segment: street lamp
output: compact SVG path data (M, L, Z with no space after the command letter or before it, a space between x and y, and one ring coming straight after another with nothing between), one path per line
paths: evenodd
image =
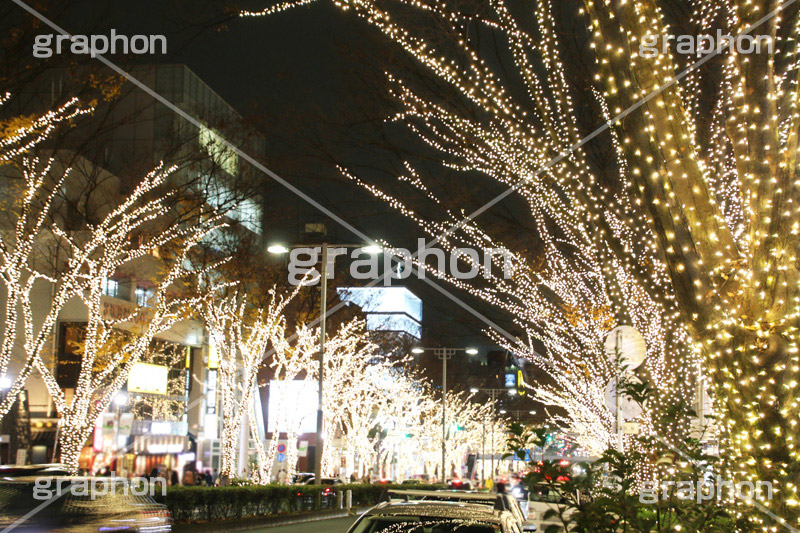
M368 253L379 253L383 250L378 245L364 245L342 244L332 245L328 243L306 244L288 246L278 243L267 246L267 252L274 254L286 254L293 248L321 247L322 251L320 270L321 296L320 307L320 351L318 385L318 404L316 433L317 447L314 464L314 485L321 485L322 479L323 431L324 416L323 411L323 389L327 302L327 279L328 251L329 247L340 248L359 248Z
M276 244L268 246L267 250L269 253L276 254L284 254L289 252L289 250L286 246L279 244Z
M442 382L442 456L441 471L442 481L445 477L446 465L446 438L447 434L446 413L447 370L447 360L451 358L457 351L464 351L470 355L474 355L478 353L477 349L471 347L467 348L434 348L414 347L411 351L416 354L420 354L427 350L432 350L442 362L442 369L443 373Z

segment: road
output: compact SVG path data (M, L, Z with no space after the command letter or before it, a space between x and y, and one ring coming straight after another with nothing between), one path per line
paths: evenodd
M355 521L358 517L347 517L316 521L308 522L297 524L251 530L260 533L345 533L348 529Z

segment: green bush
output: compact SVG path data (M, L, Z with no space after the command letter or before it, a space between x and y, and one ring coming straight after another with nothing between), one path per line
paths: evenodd
M418 485L410 486L392 485L346 484L332 486L335 494L323 500L321 496L321 488L311 485L283 485L271 484L218 487L188 486L169 486L165 497L158 494L156 498L160 503L166 504L176 522L193 522L230 520L318 510L334 507L337 499L336 493L353 490L353 506L361 507L377 504L386 489L403 489L426 490L443 488L441 485Z

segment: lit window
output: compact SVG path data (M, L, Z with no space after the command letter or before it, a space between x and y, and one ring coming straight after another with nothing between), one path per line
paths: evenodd
M112 297L118 297L119 285L117 281L110 279L105 279L102 290L102 294Z
M135 292L136 296L136 302L137 306L144 307L152 307L152 298L154 294L151 289L137 288Z
M216 164L230 175L236 175L238 166L238 156L234 150L224 141L223 137L216 132L208 128L201 126L198 136L199 144L206 150L213 161Z

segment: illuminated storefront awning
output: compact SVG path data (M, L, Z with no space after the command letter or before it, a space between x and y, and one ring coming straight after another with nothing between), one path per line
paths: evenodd
M144 436L135 437L133 448L134 453L139 454L161 455L168 454L179 454L190 450L190 442L187 436L173 435L148 435Z

